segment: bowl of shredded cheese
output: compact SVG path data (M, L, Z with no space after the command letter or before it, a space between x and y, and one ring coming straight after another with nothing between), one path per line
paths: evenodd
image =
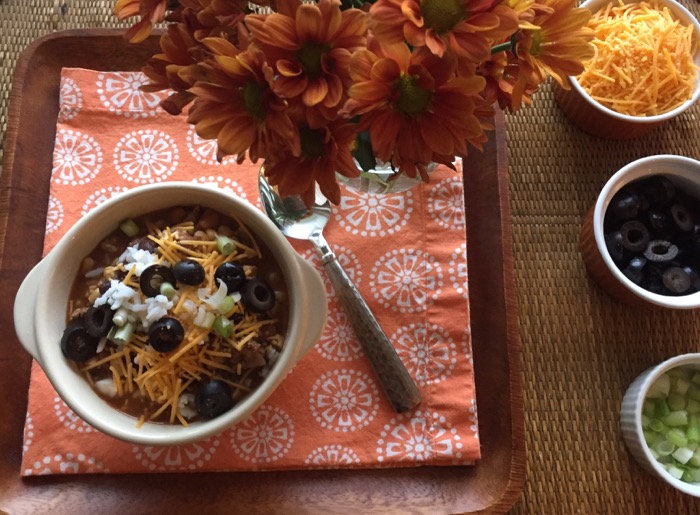
M568 78L570 89L555 87L555 99L565 114L573 123L592 135L613 139L630 139L647 133L666 121L674 118L694 104L700 96L700 25L690 12L674 0L627 1L589 0L581 4L593 13L588 25L594 32L595 56L584 64L586 70L578 76Z
M179 182L138 187L102 203L77 222L25 278L18 291L14 307L15 330L22 345L33 356L65 403L91 426L118 439L144 445L176 445L208 438L245 419L282 385L284 378L321 337L327 310L325 288L318 271L295 251L283 235L261 211L237 196L210 186Z

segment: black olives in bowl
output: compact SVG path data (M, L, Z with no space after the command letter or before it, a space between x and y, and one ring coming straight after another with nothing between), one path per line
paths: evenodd
M700 162L681 156L662 155L647 157L628 164L611 177L602 190L595 204L588 212L581 230L581 251L586 268L593 279L612 296L629 304L684 309L700 307Z

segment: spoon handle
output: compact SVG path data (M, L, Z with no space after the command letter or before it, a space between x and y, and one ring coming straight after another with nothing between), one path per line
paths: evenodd
M341 301L359 341L375 372L377 377L395 410L400 413L410 410L419 404L421 400L420 393L414 381L370 309L355 286L338 261L334 253L327 246L322 249L317 247L321 255L321 259L326 269L333 286Z

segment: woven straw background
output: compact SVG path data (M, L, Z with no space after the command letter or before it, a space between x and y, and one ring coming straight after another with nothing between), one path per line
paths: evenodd
M671 356L700 349L700 316L694 312L642 312L616 303L587 278L577 245L581 220L607 178L627 162L652 154L671 153L700 159L699 105L650 135L631 142L611 142L589 137L567 122L555 104L550 87L546 87L536 96L536 105L507 118L509 167L511 182L515 262L523 350L525 417L529 472L523 494L511 513L700 513L700 502L666 487L642 470L626 452L618 427L618 411L625 388L644 369ZM4 136L12 74L18 54L35 38L54 31L72 28L119 26L111 16L111 0L0 0L0 135ZM681 0L696 16L700 14L700 4L695 0Z

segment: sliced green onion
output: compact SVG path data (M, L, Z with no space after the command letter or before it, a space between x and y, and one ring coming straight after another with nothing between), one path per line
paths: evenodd
M687 399L686 410L689 414L696 414L700 413L700 401L695 400L691 398Z
M171 283L167 282L163 282L160 286L160 293L170 299L174 296L177 290L175 288Z
M227 318L223 316L218 316L215 320L212 327L213 331L219 336L223 338L226 338L230 336L233 328L233 323Z
M666 440L676 447L683 447L687 446L688 442L683 430L674 427L670 429L666 435Z
M119 308L115 313L112 320L114 324L118 327L122 327L127 323L128 319L128 311L124 308Z
M671 464L666 465L666 469L670 475L677 479L681 479L684 473L683 469Z
M658 436L657 433L651 430L647 429L646 428L643 432L644 438L648 446L652 446L656 440L657 436Z
M700 386L700 372L696 372L692 375L691 382L694 384Z
M680 463L680 464L685 465L691 459L694 454L692 450L686 447L679 447L672 453L672 457Z
M665 398L664 397L655 399L655 416L658 418L662 418L670 414L671 411Z
M648 429L651 419L645 415L643 414L642 413L641 420L642 428L644 429Z
M686 406L686 402L685 397L679 394L675 393L671 393L668 397L668 404L669 408L673 411L684 410Z
M686 482L696 483L700 481L700 469L686 469L681 479Z
M655 416L655 412L654 403L653 401L649 399L645 399L643 403L643 414L650 418L654 418ZM700 407L700 402L699 405Z
M665 424L659 419L651 419L649 424L649 428L654 431L658 433L666 433L668 430L668 426Z
M684 410L676 410L678 411L673 411L661 419L665 424L671 427L675 427L684 426L688 425L688 413Z
M234 307L236 302L235 301L231 295L224 297L224 298L221 302L218 307L218 311L223 314L227 313Z
M700 402L700 388L698 385L694 384L690 384L688 391L688 394L690 398L696 401Z
M669 375L664 373L655 380L649 388L647 395L648 398L655 398L666 397L670 390L670 379Z
M686 436L689 442L697 444L700 443L700 425L698 422L697 416L693 414L689 414L687 418L688 418L688 426L686 430Z
M693 455L693 457L689 460L688 464L691 466L695 467L700 468L700 451L696 450Z
M655 443L653 448L656 453L660 456L669 456L673 452L675 448L673 443L666 439L662 439Z
M672 388L673 392L683 396L685 396L688 390L690 383L682 377L677 377L675 383Z
M127 344L131 339L133 335L135 329L135 325L131 322L124 324L122 327L115 329L111 337L108 334L108 339L121 346Z
M225 236L220 235L216 237L216 244L217 248L222 255L228 256L232 254L236 248L235 243L232 239Z
M122 222L119 227L121 231L129 237L133 237L137 235L139 231L139 227L133 219L127 219Z

